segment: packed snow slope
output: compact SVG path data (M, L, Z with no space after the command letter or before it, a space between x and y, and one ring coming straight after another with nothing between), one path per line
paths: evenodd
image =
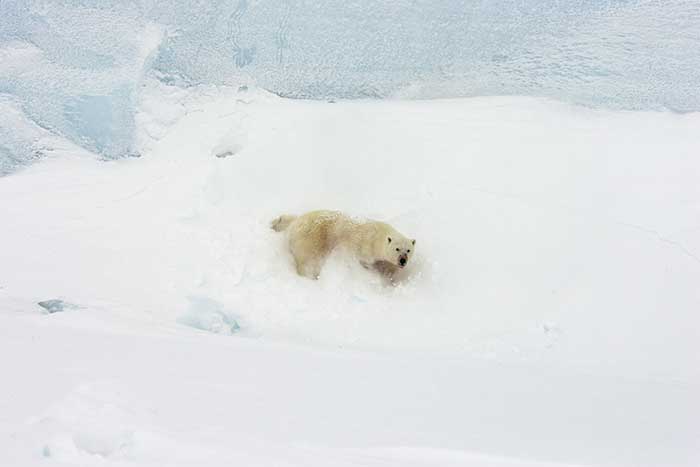
M186 91L149 81L139 98L136 128L140 157L105 162L70 148L0 181L0 368L0 465L36 465L367 465L371 466L698 465L700 461L700 183L700 115L591 110L533 98L476 98L459 100L318 102L285 100L254 89L199 87ZM388 222L417 240L415 260L396 286L390 286L346 257L332 256L318 281L297 277L282 235L268 229L272 217L326 207Z

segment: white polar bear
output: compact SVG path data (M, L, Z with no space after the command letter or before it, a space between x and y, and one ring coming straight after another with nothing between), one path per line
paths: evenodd
M271 223L271 228L278 232L287 230L290 250L295 260L298 274L314 279L318 278L325 259L335 247L347 248L357 258L364 267L374 269L382 274L390 277L407 265L415 249L415 240L407 238L386 223L368 220L364 221L355 220L337 211L317 210L299 216L281 215Z

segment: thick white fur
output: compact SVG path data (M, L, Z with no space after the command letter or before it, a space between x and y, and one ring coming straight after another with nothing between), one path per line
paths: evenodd
M295 260L297 271L300 275L315 279L319 277L322 266L327 256L334 248L344 248L353 254L364 267L374 269L385 275L391 276L399 270L407 265L414 251L415 240L408 239L388 224L372 220L364 221L353 219L337 211L318 210L300 216L282 215L275 219L270 226L277 232L287 231L290 250Z

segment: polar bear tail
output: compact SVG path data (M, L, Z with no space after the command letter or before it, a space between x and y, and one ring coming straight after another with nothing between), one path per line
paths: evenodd
M279 232L283 231L295 220L297 216L289 215L281 215L273 220L271 223L271 227L274 231Z

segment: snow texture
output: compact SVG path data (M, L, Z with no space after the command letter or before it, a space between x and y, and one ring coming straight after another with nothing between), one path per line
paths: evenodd
M700 206L699 113L597 111L543 99L506 97L412 101L303 101L283 99L255 88L201 86L184 89L147 79L137 105L135 143L143 157L104 162L66 152L0 179L0 319L0 466L66 465L435 466L697 466L700 462L700 317ZM386 220L417 240L415 261L397 286L389 286L345 256L332 255L317 282L297 276L283 236L269 229L269 221L281 213L297 213L316 208L337 208L354 215ZM62 296L81 307L64 313L41 313L37 301ZM235 148L233 157L217 157L221 148Z
M596 107L631 109L668 109L681 112L700 111L700 4L695 0L593 0L422 0L418 1L332 0L321 2L298 0L131 1L84 1L13 0L0 2L0 92L17 101L19 110L33 124L109 159L134 154L135 104L145 76L180 85L256 85L284 96L318 99L378 97L424 98L491 95L545 96ZM5 135L16 133L15 125L0 118L0 175L43 156L33 148L38 138L26 132L6 144Z

